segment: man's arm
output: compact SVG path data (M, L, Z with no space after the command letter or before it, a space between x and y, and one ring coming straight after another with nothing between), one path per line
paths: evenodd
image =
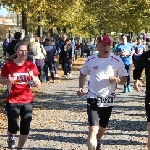
M138 62L137 66L135 66L135 69L133 71L133 79L136 80L140 80L141 74L144 68L145 68L144 61L144 53L143 53L140 58Z
M82 74L80 71L79 82L79 88L83 88L85 84L86 78L87 76Z
M79 88L77 92L77 94L79 97L83 96L83 91L84 93L83 88L85 84L86 78L87 76L82 74L80 71L79 82Z
M116 56L120 56L122 52L122 50L121 52L118 44L114 52L114 53Z

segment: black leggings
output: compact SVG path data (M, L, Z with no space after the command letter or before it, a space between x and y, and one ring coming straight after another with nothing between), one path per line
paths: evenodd
M32 119L33 103L31 102L32 103L20 104L8 103L6 104L7 106L8 123L8 132L10 132L12 134L16 134L19 129L19 115L21 119L20 124L20 134L24 135L28 135L29 134L30 124L30 123Z
M40 74L38 76L41 82L45 81L44 80L43 75L44 77L44 72L43 71L44 69L43 68L45 67L41 66L37 66L38 70Z
M127 85L130 85L130 76L132 69L132 64L128 64L130 65L125 65L125 69L126 69L128 74L127 81ZM126 86L126 85L125 84L125 86Z

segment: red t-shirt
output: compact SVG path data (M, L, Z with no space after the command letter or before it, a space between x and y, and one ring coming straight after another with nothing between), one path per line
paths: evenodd
M9 73L13 78L15 83L8 85L8 89L9 93L6 101L10 103L28 103L33 101L33 95L30 86L29 82L31 79L31 77L29 75L29 71L33 71L33 72L36 77L39 73L37 68L36 65L31 62L27 60L25 62L22 66L18 66L13 60L8 62L7 62L2 69L1 74L2 77L8 77Z

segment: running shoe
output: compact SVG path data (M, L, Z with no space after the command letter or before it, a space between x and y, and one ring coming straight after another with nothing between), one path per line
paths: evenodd
M127 85L128 92L132 92L131 86L129 85Z
M56 73L55 77L59 78L59 75L57 74Z
M129 89L125 88L124 87L123 93L127 93L127 90Z
M97 142L97 145L96 150L101 150L101 143L99 139Z
M13 135L8 135L8 141L7 139L8 147L9 148L11 149L15 147L15 136Z

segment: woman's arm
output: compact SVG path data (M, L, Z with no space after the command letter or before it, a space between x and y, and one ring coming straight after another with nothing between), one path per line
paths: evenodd
M40 80L39 80L38 76L34 76L33 71L29 71L29 74L31 77L35 86L39 88L41 84Z
M9 85L9 84L14 82L13 78L9 75L9 77L8 78L4 77L3 78L0 74L0 84L5 85Z

